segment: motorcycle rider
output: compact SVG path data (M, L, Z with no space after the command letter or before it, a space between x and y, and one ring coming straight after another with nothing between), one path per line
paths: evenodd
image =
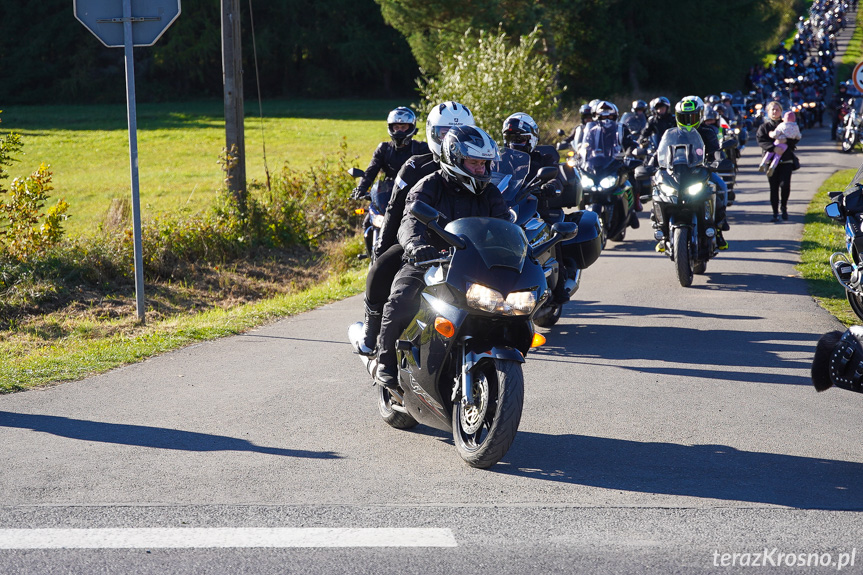
M703 100L697 96L687 96L677 103L675 107L675 120L677 127L669 129L663 136L663 140L675 131L684 131L696 136L701 145L701 158L708 158L704 144L702 133L699 129L703 121L705 106ZM719 223L719 217L725 218L724 208L720 214L720 201L717 193L717 246L721 249L727 249L727 244L721 234ZM707 127L703 133L711 139L711 146L718 150L719 146L715 131L711 127ZM656 251L664 252L664 242L659 242L656 247ZM654 214L654 227L659 228L657 223L661 218ZM663 145L662 140L657 149L661 149ZM657 162L655 155L650 162ZM660 209L657 205L653 209Z
M647 124L639 137L639 144L644 145L655 135L657 143L661 139L667 129L675 127L675 123L674 116L670 113L671 105L669 100L665 96L654 98L651 102L650 107L654 114L647 120Z
M832 113L831 140L836 140L838 136L837 133L839 122L839 113L841 106L848 100L848 85L844 82L839 84L836 94L834 94L829 107Z
M648 106L646 102L642 100L634 100L631 105L631 110L623 114L620 121L629 131L635 138L643 131L647 124L647 120L646 111Z
M374 355L382 318L383 307L387 300L395 276L402 265L403 247L397 242L397 235L405 207L405 201L409 191L418 181L440 169L439 161L442 139L450 128L457 126L471 126L475 124L473 115L469 109L460 103L449 101L433 107L427 117L426 125L427 153L413 156L404 164L395 179L392 193L384 217L375 251L376 259L368 271L365 296L365 315L363 339L359 346L359 353L369 356Z
M358 186L353 189L351 199L360 199L366 197L369 189L380 171L384 170L385 180L392 182L403 164L413 155L428 153L428 144L421 142L413 141L412 137L416 134L416 115L408 107L399 107L389 112L387 119L388 131L392 142L381 142L376 149L369 165L360 181Z
M526 180L532 179L541 167L556 166L559 162L559 154L541 151L537 149L539 128L535 121L526 113L519 112L511 115L504 121L502 131L505 147L526 153L530 156L530 170Z
M589 104L584 104L579 108L579 112L581 123L575 127L569 137L563 140L563 143L569 145L574 149L582 142L584 134L589 125L593 120L593 113L591 105Z
M618 116L618 110L612 102L602 101L596 107L594 113L594 123L586 135L580 151L580 158L583 163L595 155L613 156L637 147L637 143L627 129L621 124L617 122ZM640 198L640 194L636 192L634 196L634 211L639 212L643 210ZM637 217L634 212L630 220L630 224L634 229L640 227Z
M422 201L438 210L442 214L441 225L463 217L476 216L510 219L509 210L499 190L490 183L492 162L499 159L498 147L489 135L477 127L462 126L450 128L441 144L440 170L424 178L409 191L407 205L417 201ZM450 248L437 235L429 232L408 210L404 215L398 234L400 244L404 247L406 263L396 275L389 298L385 306L378 344L378 366L374 377L380 385L392 388L398 386L398 374L395 345L399 335L407 325L418 306L418 296L424 285L423 277L426 270L416 264L438 258L441 250Z

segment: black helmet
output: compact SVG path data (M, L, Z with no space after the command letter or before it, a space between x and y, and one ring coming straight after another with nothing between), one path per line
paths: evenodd
M417 132L415 112L406 107L398 107L390 112L387 118L388 132L396 147L401 147L407 144ZM409 128L404 131L399 131L394 129L394 124L408 124Z
M687 96L677 103L675 110L675 117L678 127L689 131L697 129L700 125L703 119L704 109L704 103L699 96Z
M715 105L721 102L719 95L712 94L707 96L706 96L703 101L708 104Z
M581 119L582 124L586 124L592 120L592 110L590 104L584 104L579 108L579 112Z
M442 142L440 163L443 174L447 179L456 183L463 189L474 194L481 194L491 179L491 164L500 158L497 145L493 139L483 130L474 126L457 126L451 128L447 133ZM485 174L477 175L467 168L464 163L466 159L476 159L485 161Z
M713 120L718 120L719 115L716 110L712 105L707 104L704 108L703 121Z
M511 115L504 121L502 134L507 147L528 153L532 151L538 142L539 129L537 124L528 114L519 112Z
M634 100L631 105L631 111L634 113L639 111L644 112L646 111L648 106L646 102L642 100Z

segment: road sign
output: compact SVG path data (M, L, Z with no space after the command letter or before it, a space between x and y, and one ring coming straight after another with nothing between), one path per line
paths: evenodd
M856 65L853 71L852 77L853 83L858 92L863 93L863 62Z
M123 17L123 0L73 0L74 16L107 47L124 47L124 24L127 20ZM131 0L132 46L152 46L180 14L180 0Z

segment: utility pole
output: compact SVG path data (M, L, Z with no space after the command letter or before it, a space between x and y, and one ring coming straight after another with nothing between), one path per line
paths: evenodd
M246 212L246 180L244 130L244 109L241 36L240 0L221 0L222 12L222 50L224 97L226 132L226 148L232 159L227 165L228 186L242 212Z

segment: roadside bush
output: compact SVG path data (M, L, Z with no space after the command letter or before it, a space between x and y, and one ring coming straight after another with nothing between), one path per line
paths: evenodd
M442 57L440 72L433 76L423 76L417 83L423 99L419 105L420 114L424 114L435 104L449 100L463 103L471 109L479 126L499 140L502 123L511 113L522 112L529 114L541 125L551 119L555 113L562 90L557 88L555 82L556 68L551 65L546 55L537 50L539 30L535 28L529 35L519 37L517 44L513 44L507 34L499 31L497 35L484 31L477 34L470 30L465 33L455 51Z

